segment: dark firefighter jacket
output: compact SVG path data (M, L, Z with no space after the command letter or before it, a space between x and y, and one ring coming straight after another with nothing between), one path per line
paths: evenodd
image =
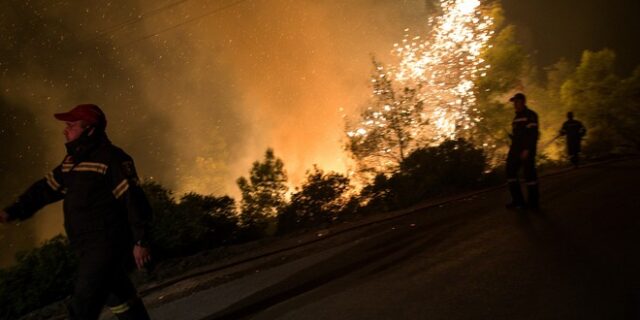
M93 136L82 136L66 145L68 153L61 164L43 178L35 183L22 194L14 204L5 209L11 219L27 219L45 205L63 199L64 217L64 224L67 235L72 245L81 246L87 242L124 245L138 243L144 245L148 240L148 227L151 217L150 205L138 183L138 177L131 157L119 148L111 144L104 133Z
M518 112L517 111L512 123L512 134L511 136L512 140L510 150L512 152L519 152L523 150L528 150L531 152L535 152L539 133L538 132L538 117L535 112L525 107L523 111Z
M586 133L586 128L582 124L582 123L576 120L571 119L564 122L560 131L560 135L566 135L568 140L579 141Z

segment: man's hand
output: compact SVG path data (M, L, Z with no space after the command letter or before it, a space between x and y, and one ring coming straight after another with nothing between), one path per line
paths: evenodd
M134 247L133 251L133 255L138 269L142 269L146 263L147 264L151 259L150 250L137 244Z
M10 218L9 214L5 211L4 210L0 211L0 223L5 223L9 222Z
M521 159L524 160L528 159L529 155L529 150L523 150L520 155Z

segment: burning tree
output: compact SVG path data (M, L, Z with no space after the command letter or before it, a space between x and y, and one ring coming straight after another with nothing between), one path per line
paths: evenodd
M406 87L398 92L393 86L392 80L381 64L374 59L374 72L371 80L373 88L373 98L370 106L363 111L361 115L362 120L357 129L347 132L348 137L347 148L359 162L361 172L375 172L381 169L385 171L393 171L405 158L411 150L415 149L420 132L426 123L422 119L422 102L417 99L417 90Z
M405 36L401 44L395 44L392 52L399 60L398 64L385 69L377 62L372 82L373 90L371 103L364 110L358 123L347 127L347 148L356 160L360 172L374 171L387 173L398 168L402 160L412 151L419 147L437 145L446 140L462 137L481 120L476 109L475 82L486 74L490 66L481 57L483 50L489 47L488 42L493 34L493 19L484 13L479 0L440 0L441 14L428 20L430 31L425 38Z

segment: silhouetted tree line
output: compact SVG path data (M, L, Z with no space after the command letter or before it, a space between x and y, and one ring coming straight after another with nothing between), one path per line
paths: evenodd
M152 246L155 258L161 260L189 255L204 250L235 243L242 238L239 228L234 199L227 196L216 197L190 193L183 195L179 202L175 200L171 192L156 182L146 182L143 186L148 197L154 213L154 218L151 229Z
M467 190L485 183L487 179L483 175L487 165L486 158L483 151L463 139L446 141L438 146L415 149L400 165L400 169L392 175L378 174L371 185L364 188L361 194L361 199L368 201L364 208L367 211L383 211L396 209L408 206L429 198L440 195Z
M347 217L357 208L357 202L355 198L346 196L350 188L350 180L346 176L333 172L326 173L315 165L313 170L307 172L307 178L303 185L294 192L291 197L291 201L284 207L278 216L278 233L283 234L300 229L314 227L323 227L335 222L342 218Z

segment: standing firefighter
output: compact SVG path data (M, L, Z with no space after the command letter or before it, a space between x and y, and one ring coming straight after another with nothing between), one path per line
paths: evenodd
M509 208L522 209L526 207L533 209L537 209L539 204L539 193L537 175L535 163L538 135L538 117L536 113L527 107L525 94L517 93L509 100L513 103L515 110L515 116L512 124L511 145L508 154L506 166L506 170L508 185L512 200L507 206ZM524 199L518 178L518 171L523 167L525 181L527 188L528 198L526 204Z
M66 122L65 134L67 154L62 163L44 178L36 182L20 196L16 202L0 212L0 222L28 219L43 206L64 199L64 226L71 245L78 258L77 279L72 300L69 306L70 319L97 319L104 305L108 305L113 313L120 319L149 319L147 312L127 274L127 266L131 266L132 254L138 268L142 268L151 258L147 246L148 227L151 216L150 206L140 186L132 158L109 141L105 132L107 118L97 105L82 104L68 112L55 114L56 119Z
M568 120L564 122L558 136L566 136L567 150L569 158L574 167L577 168L579 164L579 154L581 150L581 141L586 133L586 129L580 121L574 120L573 112L567 112L567 118Z

